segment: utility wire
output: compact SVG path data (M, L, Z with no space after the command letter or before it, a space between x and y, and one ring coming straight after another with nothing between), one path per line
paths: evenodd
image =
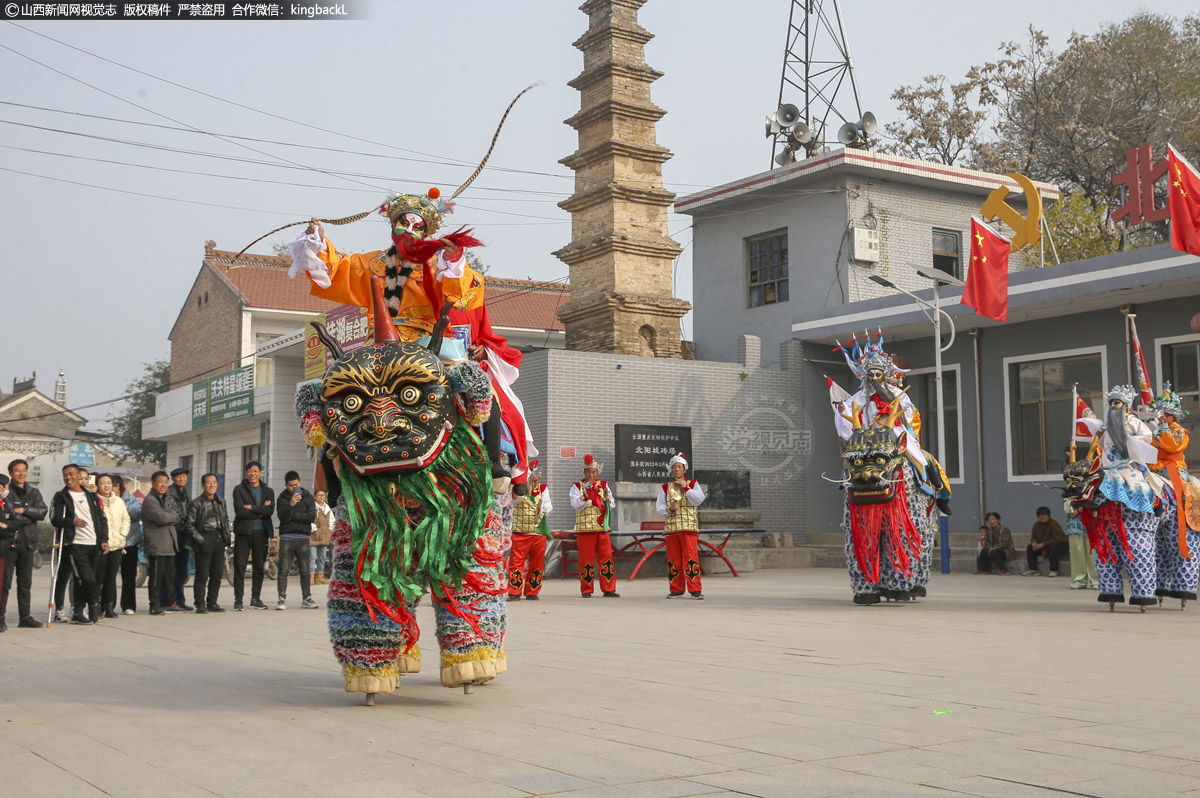
M260 155L289 163L299 167L322 173L366 186L370 186L382 191L386 191L384 187L376 186L343 176L330 173L256 149L247 145L198 128L107 91L25 54L6 45L0 43L0 48L40 66L61 76L78 83L102 94L179 125L183 125L197 132L206 134L230 144L256 153Z

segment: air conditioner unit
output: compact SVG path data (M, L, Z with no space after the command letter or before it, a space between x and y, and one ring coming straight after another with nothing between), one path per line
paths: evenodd
M861 227L854 227L853 232L853 241L851 253L851 258L856 261L874 263L878 263L880 259L880 253L879 234L878 230Z

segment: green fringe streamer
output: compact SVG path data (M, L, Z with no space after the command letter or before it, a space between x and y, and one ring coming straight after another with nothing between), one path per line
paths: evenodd
M363 559L359 582L375 586L380 601L394 607L401 601L415 601L428 583L435 596L443 599L441 583L451 584L456 591L472 566L475 547L492 503L490 470L481 439L469 425L459 422L444 450L428 468L413 472L395 472L362 476L349 467L339 469L346 498L356 564ZM422 520L412 525L397 494L415 500L424 512Z

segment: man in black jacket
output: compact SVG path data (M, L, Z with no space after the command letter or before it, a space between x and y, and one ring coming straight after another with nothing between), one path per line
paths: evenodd
M234 528L234 575L235 611L243 611L244 577L247 560L252 556L252 590L250 608L266 610L267 606L261 600L261 592L267 553L267 540L274 535L272 523L275 496L273 490L263 483L261 463L251 461L246 464L245 473L246 477L233 491L233 502L235 511Z
M186 545L195 555L195 571L193 590L196 613L223 612L217 601L225 560L225 550L230 542L231 529L224 501L217 494L218 480L216 474L208 473L201 478L202 495L189 504L187 520L184 525L188 538Z
M285 476L286 490L280 494L277 510L279 521L279 532L278 595L277 610L286 610L286 599L288 575L292 558L298 562L303 601L301 607L306 608L317 608L317 603L311 599L309 566L310 544L309 540L316 517L315 499L312 494L301 487L299 473L290 470Z
M190 536L185 528L185 524L181 524L177 529L177 549L173 585L173 596L164 596L164 605L175 604L180 610L190 611L194 608L187 604L185 586L188 574L190 551L186 546ZM168 493L185 514L190 503L190 497L187 488L190 473L189 469L181 467L170 471L171 483Z
M14 577L16 577L20 628L38 628L43 625L31 616L31 589L33 556L38 543L37 523L46 519L48 511L44 499L37 488L27 484L28 466L24 459L15 459L8 464L7 469L11 481L8 503L13 512L13 519L16 527L11 550L5 564L2 595L0 595L0 620L4 617Z
M80 469L72 463L62 469L66 487L55 494L52 500L51 522L60 532L63 556L69 556L75 583L75 597L72 624L97 623L100 618L101 581L98 571L101 555L108 553L108 529L107 520L97 495L82 486ZM88 619L82 617L85 604L88 609Z

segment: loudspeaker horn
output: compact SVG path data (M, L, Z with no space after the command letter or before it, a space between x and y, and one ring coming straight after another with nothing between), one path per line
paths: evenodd
M838 135L838 141L845 146L852 146L860 141L860 135L858 126L854 123L847 123L839 128Z
M796 162L794 151L789 148L786 148L776 155L774 160L778 166L786 166Z
M858 125L866 136L874 135L878 128L877 120L874 114L868 111L864 113L861 121Z
M774 118L783 128L791 127L799 121L801 117L799 108L792 104L781 104L775 113Z
M765 121L765 134L767 138L777 134L784 128L771 116L766 116Z
M814 138L811 130L807 125L802 122L797 122L791 129L788 135L789 141L794 141L799 147L809 143Z

